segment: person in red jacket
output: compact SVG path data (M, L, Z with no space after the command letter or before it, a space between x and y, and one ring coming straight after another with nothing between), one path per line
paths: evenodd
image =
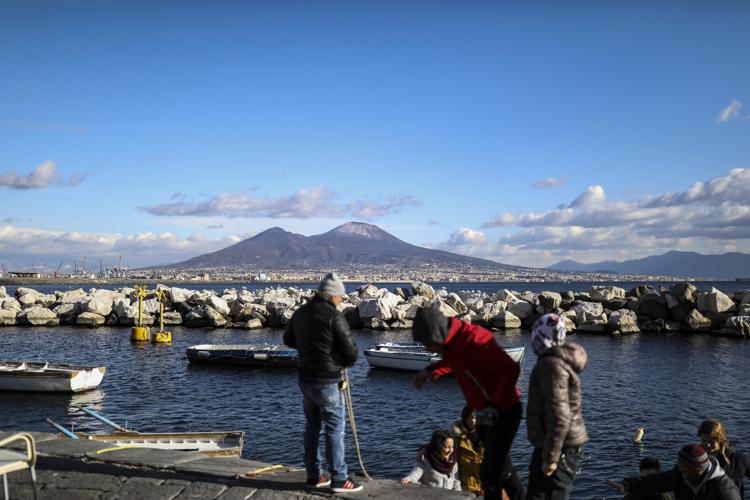
M450 373L454 375L461 389L468 406L476 411L479 429L485 451L480 471L480 476L486 500L502 499L503 491L513 500L523 499L526 493L512 465L509 453L520 423L522 412L520 393L516 386L520 368L497 343L492 333L481 327L453 318L446 318L438 309L424 308L418 312L413 325L413 338L427 349L442 355L442 360L432 364L415 376L415 386L419 389L429 381Z

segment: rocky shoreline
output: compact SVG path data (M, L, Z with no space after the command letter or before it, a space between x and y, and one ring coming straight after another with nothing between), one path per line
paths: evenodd
M715 288L703 293L690 283L680 283L658 289L644 285L627 290L614 286L592 286L588 292L518 292L504 289L492 294L470 290L451 293L422 282L414 282L408 287L395 288L393 292L367 284L348 295L340 307L352 328L381 330L410 328L419 307L434 307L451 316L499 330L528 328L540 314L552 312L560 314L570 331L595 334L624 335L638 333L684 332L750 338L750 290L727 294ZM164 324L198 328L238 328L250 330L262 328L282 328L287 324L294 311L314 294L314 289L287 287L252 290L229 288L220 293L157 285L166 295ZM0 287L0 326L18 325L41 326L75 325L90 327L123 325L132 326L137 322L138 303L134 288L74 290L45 294L31 288L18 288L13 296L8 296L4 287ZM144 324L151 325L158 321L159 304L152 289L143 302Z

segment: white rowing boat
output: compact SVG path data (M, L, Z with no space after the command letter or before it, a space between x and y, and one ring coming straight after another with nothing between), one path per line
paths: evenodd
M369 364L374 367L388 369L406 371L419 371L425 368L429 365L442 359L440 355L425 350L423 345L418 343L388 342L386 343L377 343L375 347L364 351L365 356ZM516 347L514 348L504 348L505 352L518 364L522 361L524 353L524 347Z
M102 381L106 368L102 367L61 364L33 361L0 361L0 390L43 392L80 392L96 388Z

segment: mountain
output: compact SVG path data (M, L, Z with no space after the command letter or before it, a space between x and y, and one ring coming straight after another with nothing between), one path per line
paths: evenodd
M186 261L159 268L192 269L227 267L250 267L267 270L282 269L308 269L342 267L349 265L444 266L452 268L462 267L480 269L522 269L492 261L416 246L403 241L374 225L357 222L349 222L322 234L307 237L276 227L268 229L252 237L218 251L201 255Z
M693 252L671 251L661 255L648 257L640 259L624 261L606 261L589 264L582 263L571 260L564 260L548 267L549 270L586 272L607 271L628 274L700 277L732 280L737 277L750 276L750 254L734 252L717 255L705 255Z

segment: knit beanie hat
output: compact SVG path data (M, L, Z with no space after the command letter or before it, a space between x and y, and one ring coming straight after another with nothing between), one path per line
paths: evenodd
M543 315L537 319L533 325L531 335L532 347L537 357L548 348L557 345L561 345L565 342L566 334L566 330L563 322L558 315L550 313Z
M709 466L709 458L707 453L703 447L697 444L690 444L683 447L678 454L678 464L682 467L689 469L697 470L701 471L706 470Z
M443 344L449 332L449 318L445 317L439 310L431 307L427 307L419 309L414 320L412 331L413 339L417 342L424 343L428 341Z
M345 287L343 283L335 272L332 272L325 275L319 284L318 291L327 293L332 296L345 296L346 294Z

